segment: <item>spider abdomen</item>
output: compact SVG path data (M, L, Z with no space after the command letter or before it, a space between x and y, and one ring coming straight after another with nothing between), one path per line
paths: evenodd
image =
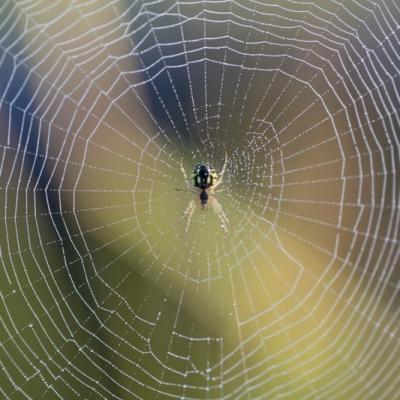
M209 189L210 187L214 185L217 175L214 169L208 164L200 163L195 166L192 177L193 183L194 186L203 190Z

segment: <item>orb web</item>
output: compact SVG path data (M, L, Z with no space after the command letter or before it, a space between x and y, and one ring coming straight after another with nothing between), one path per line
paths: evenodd
M395 1L272 1L268 4L256 1L31 1L6 1L1 5L0 96L1 290L1 391L3 398L230 399L300 398L305 399L392 399L399 396L399 139L399 7ZM197 195L186 191L190 184L180 170L181 162L189 179L196 163L209 162L220 174L227 154L225 176L215 195L229 221L227 230L216 212L195 207L186 236L186 208Z

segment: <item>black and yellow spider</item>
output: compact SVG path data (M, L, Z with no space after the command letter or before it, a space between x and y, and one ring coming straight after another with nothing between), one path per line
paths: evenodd
M221 227L227 235L229 221L220 203L214 195L218 186L222 183L228 159L226 151L225 154L225 159L223 167L219 175L209 163L200 163L195 166L190 181L183 166L183 159L181 159L180 168L184 176L189 191L196 193L196 198L192 200L182 216L187 218L185 230L185 235L187 235L196 205L196 204L200 206L202 210L208 209L208 204L218 216L221 222Z

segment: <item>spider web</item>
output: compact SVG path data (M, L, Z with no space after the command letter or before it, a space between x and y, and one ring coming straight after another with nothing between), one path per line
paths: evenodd
M0 180L1 368L1 397L9 399L275 399L392 399L400 397L399 288L400 225L399 132L400 8L395 0L259 1L244 0L182 1L20 1L3 1L0 10ZM196 208L186 238L183 214L194 195L176 190L188 187L179 167L181 159L189 176L196 162L209 162L220 173L227 152L227 170L216 196L229 220L229 233L225 236L218 214Z

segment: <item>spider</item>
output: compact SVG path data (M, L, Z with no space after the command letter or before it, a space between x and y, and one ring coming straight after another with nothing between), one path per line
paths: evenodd
M200 163L195 166L190 181L183 166L183 159L181 159L180 168L183 174L189 192L196 193L196 198L191 201L181 217L187 217L187 220L185 230L185 236L188 235L190 225L196 205L200 205L202 210L206 210L209 204L221 221L221 227L227 235L229 221L220 203L214 195L218 186L222 183L228 159L226 151L225 154L225 159L223 167L219 175L209 163ZM181 191L181 189L175 189Z

